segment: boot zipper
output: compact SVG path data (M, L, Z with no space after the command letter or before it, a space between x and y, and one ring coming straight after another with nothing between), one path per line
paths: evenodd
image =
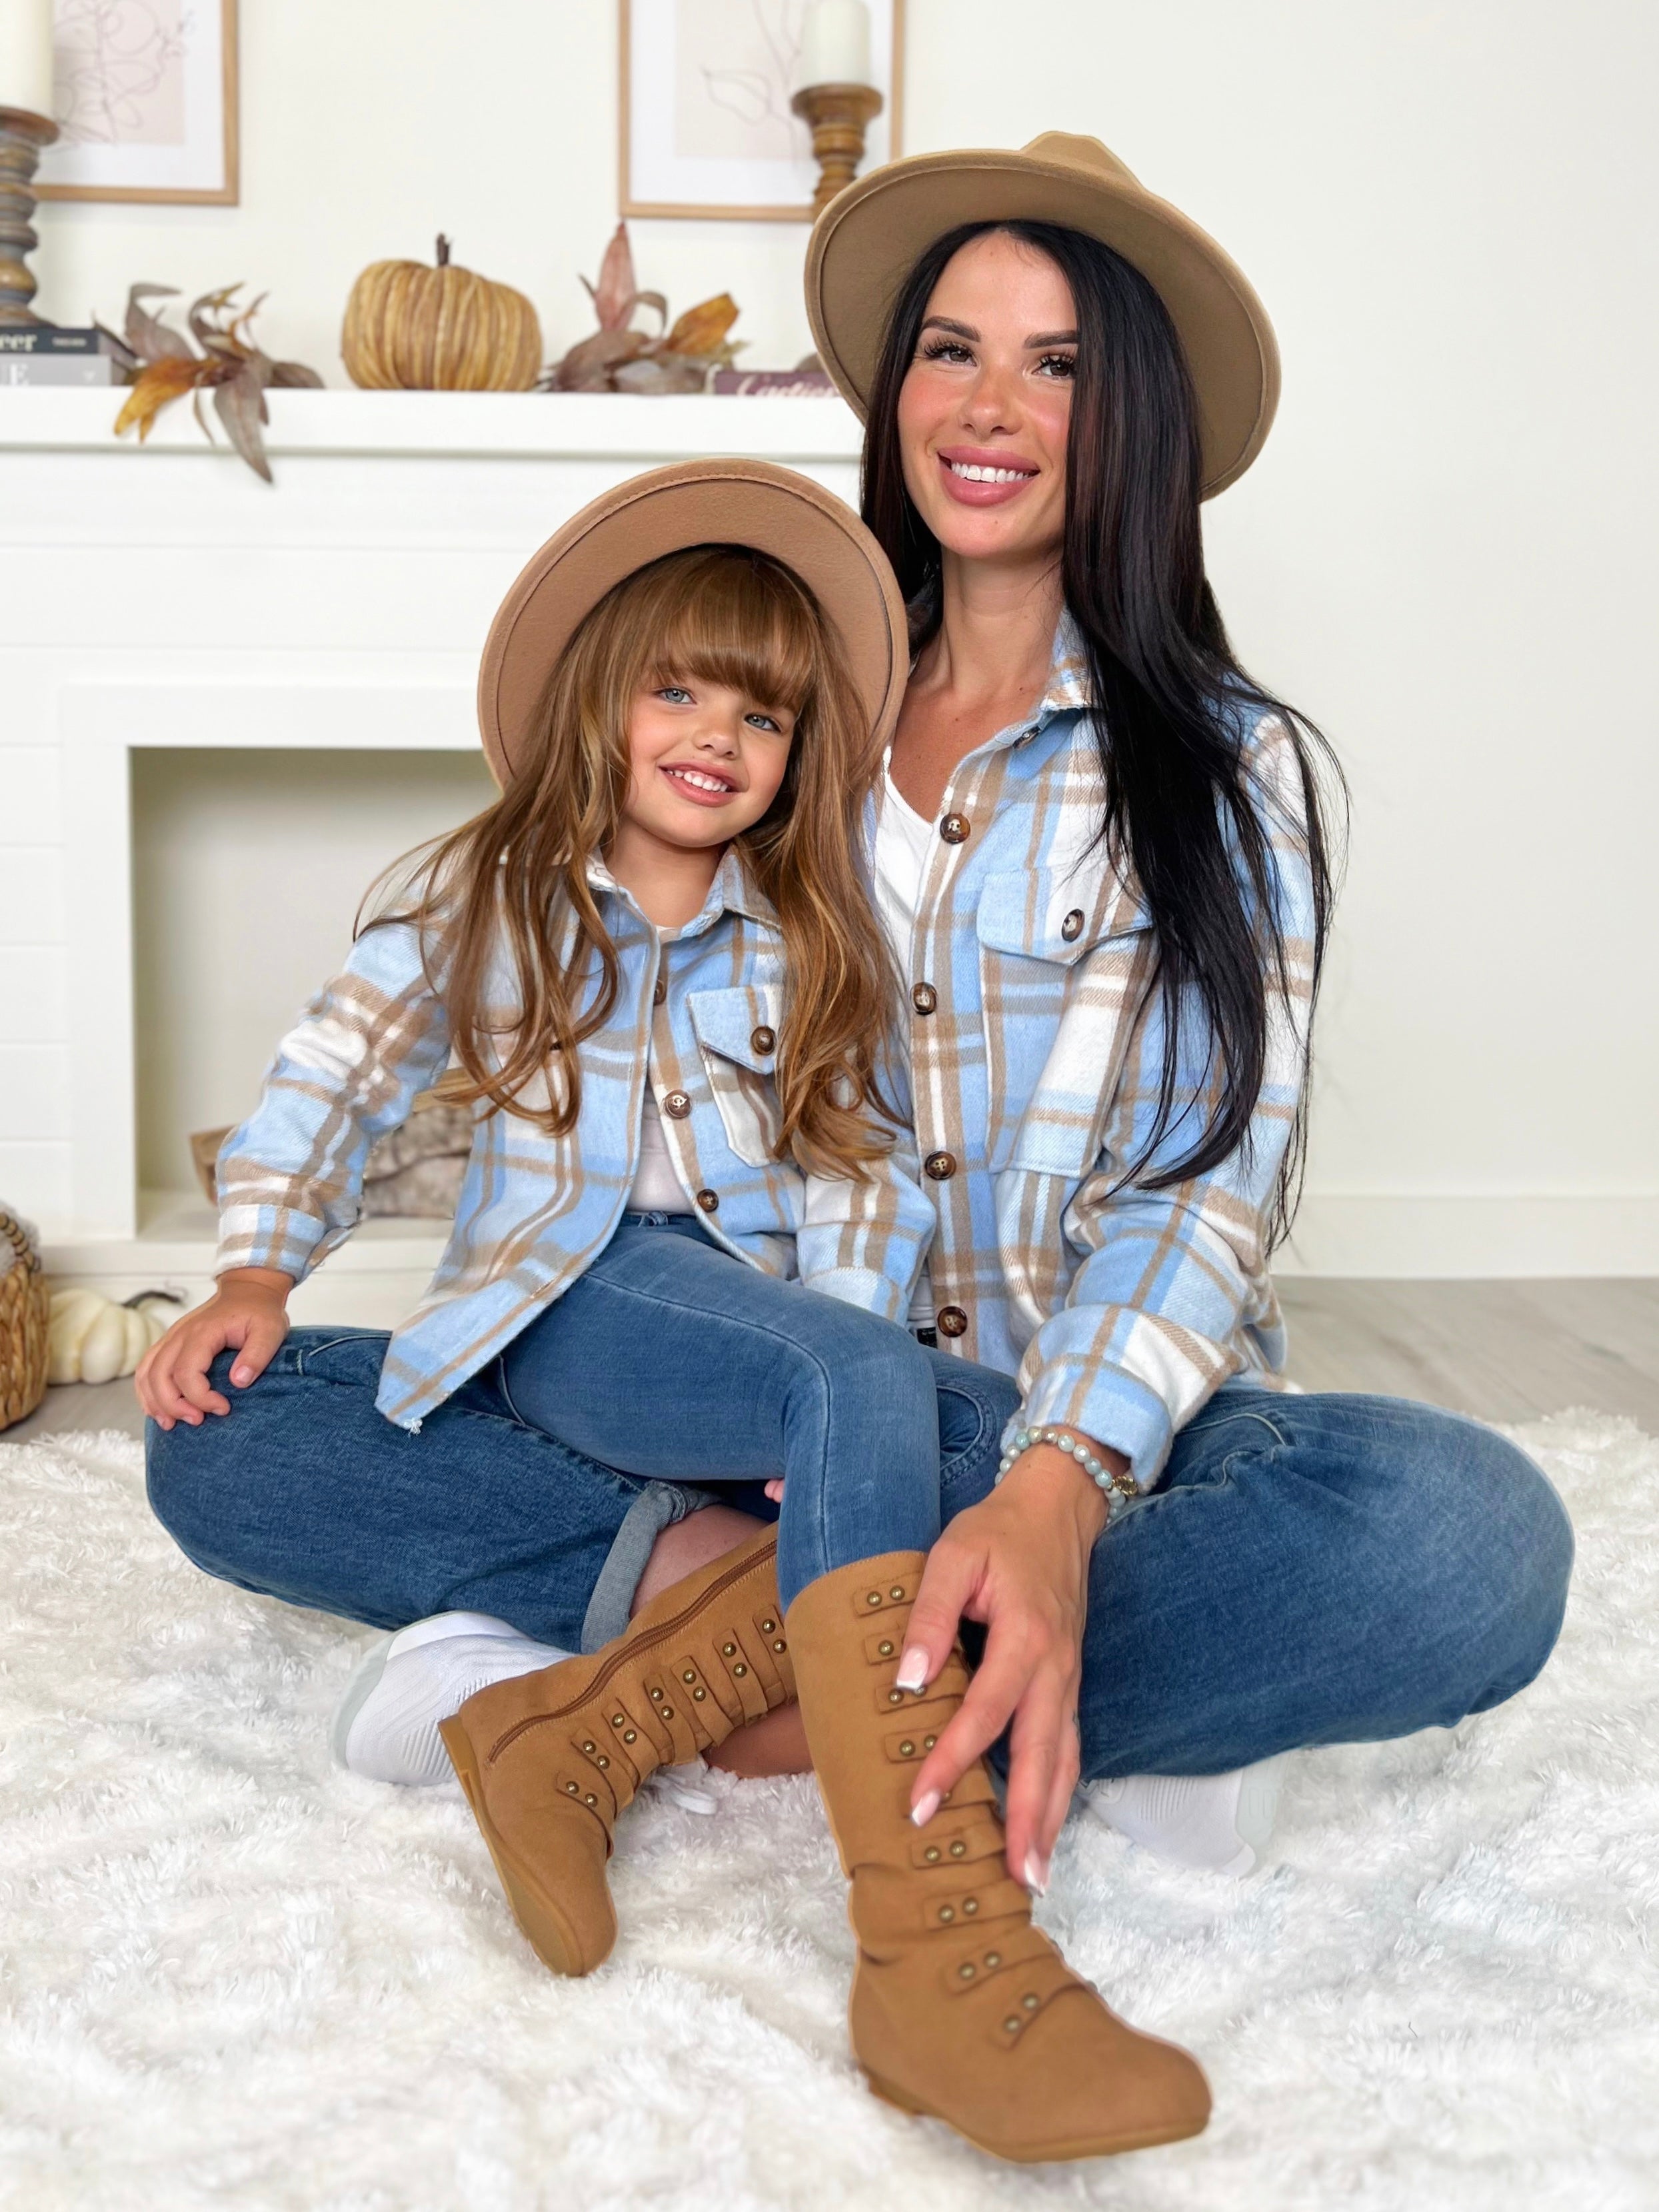
M589 1703L625 1663L638 1654L674 1637L680 1628L732 1584L742 1579L769 1556L775 1556L775 1542L739 1565L728 1570L704 1591L699 1599L633 1643L598 1672L583 1694L566 1705L523 1718L499 1738L486 1757L490 1764L522 1734L538 1724L563 1718Z

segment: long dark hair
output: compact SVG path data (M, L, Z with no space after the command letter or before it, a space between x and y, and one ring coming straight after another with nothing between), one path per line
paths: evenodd
M1108 246L1067 228L1023 222L965 225L942 236L919 258L892 308L871 395L863 475L863 516L890 557L916 622L912 643L920 650L939 628L941 551L905 489L896 408L932 294L951 258L975 236L1000 229L1045 253L1069 282L1079 337L1068 445L1061 588L1086 654L1106 799L1100 836L1133 874L1155 934L1164 1019L1161 1095L1141 1164L1128 1164L1123 1179L1160 1189L1206 1172L1246 1144L1266 1073L1273 996L1290 1001L1293 983L1271 846L1275 803L1250 773L1246 743L1262 711L1278 715L1288 734L1301 778L1300 819L1277 824L1305 843L1313 884L1312 985L1318 988L1333 896L1333 859L1318 771L1324 768L1340 795L1342 778L1318 729L1250 678L1234 656L1205 573L1200 516L1201 462L1196 401L1181 341L1151 283ZM1208 1029L1207 1120L1180 1158L1150 1173L1144 1164L1194 1108L1176 1111L1183 1021ZM1270 1242L1285 1233L1300 1180L1307 1090L1304 1087L1267 1225Z

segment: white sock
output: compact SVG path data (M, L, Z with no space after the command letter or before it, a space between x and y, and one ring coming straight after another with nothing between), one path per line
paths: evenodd
M1216 1776L1135 1776L1085 1785L1088 1808L1108 1826L1158 1856L1181 1865L1242 1875L1255 1869L1268 1841L1276 1814L1285 1753Z
M433 1784L453 1778L453 1767L437 1730L477 1690L556 1663L572 1655L524 1636L497 1618L469 1612L450 1612L416 1622L373 1647L356 1669L337 1711L331 1734L334 1756L346 1768L371 1779L404 1784Z

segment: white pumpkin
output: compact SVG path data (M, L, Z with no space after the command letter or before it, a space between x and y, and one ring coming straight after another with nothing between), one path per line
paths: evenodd
M75 1382L100 1383L132 1374L146 1351L165 1334L173 1316L171 1312L119 1304L88 1287L58 1291L51 1297L48 1340L48 1381L54 1384Z

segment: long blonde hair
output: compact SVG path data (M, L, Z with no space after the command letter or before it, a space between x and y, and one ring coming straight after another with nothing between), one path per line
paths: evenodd
M825 1172L861 1176L892 1142L883 1065L893 1032L893 981L857 857L862 807L876 768L872 732L824 617L809 590L782 563L743 546L702 545L669 555L626 577L590 611L553 667L508 785L494 805L448 836L397 864L380 881L402 885L395 910L377 912L365 926L411 921L422 929L428 967L445 1000L456 1063L440 1087L447 1098L527 1114L553 1136L568 1133L580 1112L580 1046L613 1014L621 980L617 956L586 875L589 863L610 850L632 781L628 719L634 697L653 684L686 678L727 686L798 718L784 780L768 814L732 842L751 882L776 910L783 943L786 985L775 1071L782 1115L775 1155ZM516 1005L506 1012L490 1000L490 981L503 939L516 977ZM549 1104L532 1110L522 1094L544 1075Z

